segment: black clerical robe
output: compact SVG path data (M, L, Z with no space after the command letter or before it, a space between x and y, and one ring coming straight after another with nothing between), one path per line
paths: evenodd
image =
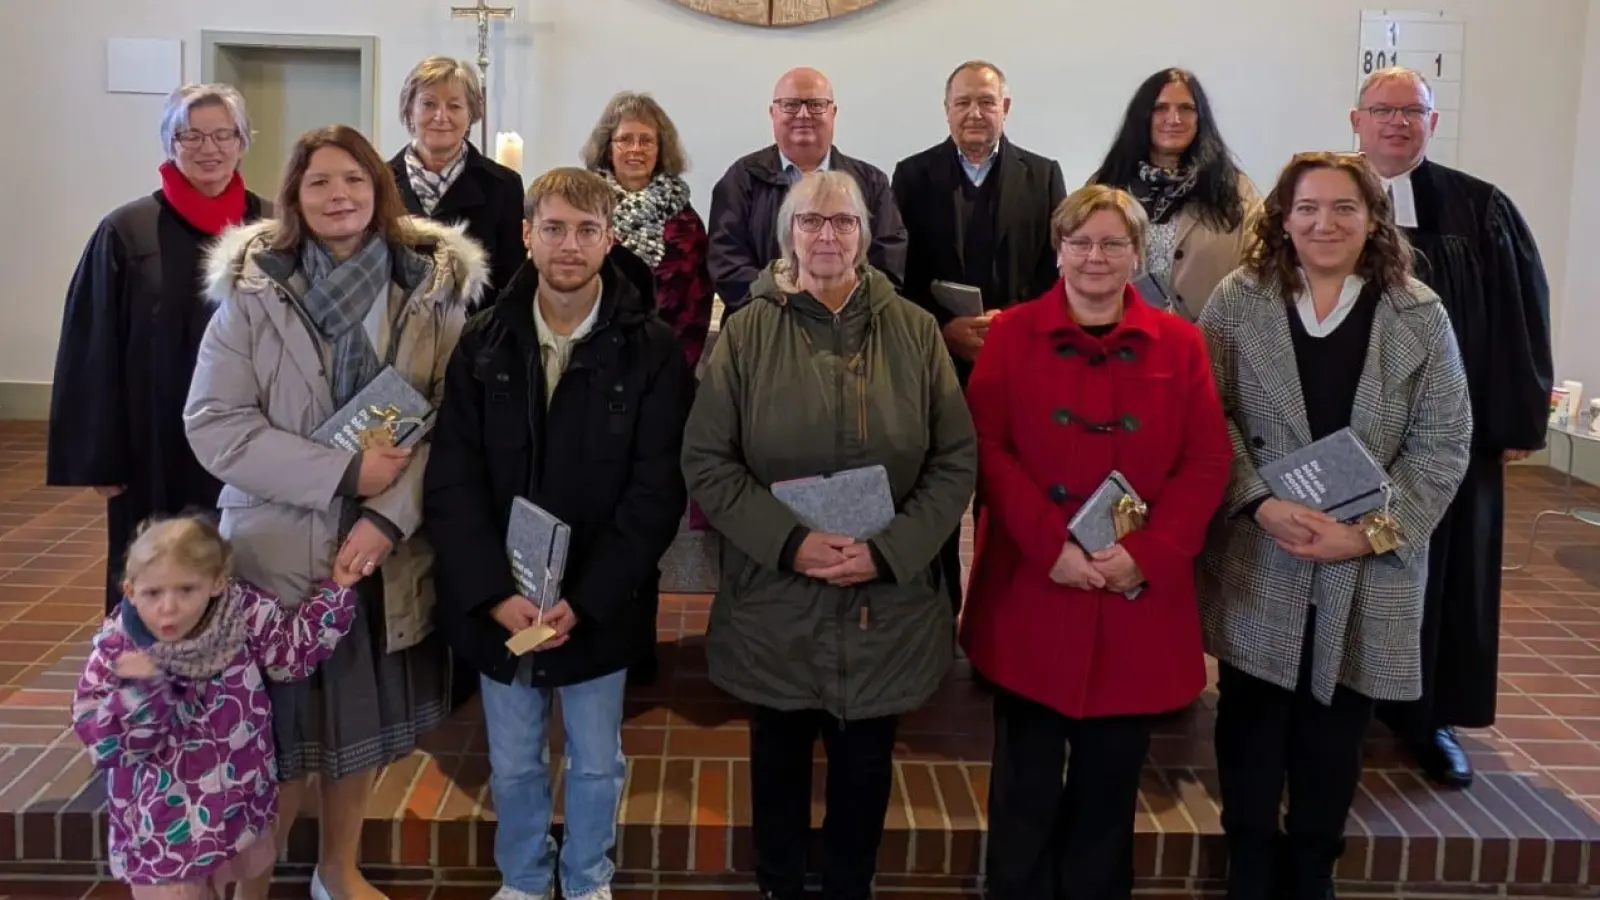
M138 524L151 515L214 510L221 484L199 465L186 439L182 417L200 342L213 311L202 294L202 249L212 236L193 227L158 192L121 206L103 219L85 247L67 292L53 384L47 450L47 484L59 486L126 486L125 492L107 502L107 612L120 600L123 556ZM264 205L259 197L247 193L246 221L262 217Z
M1417 276L1441 295L1457 337L1467 375L1473 418L1471 463L1455 499L1432 536L1423 628L1423 699L1383 710L1382 719L1419 739L1439 726L1485 727L1493 725L1496 699L1504 498L1503 451L1544 447L1553 374L1547 277L1533 236L1512 201L1490 183L1426 160L1410 174L1418 225L1406 230L1415 247Z

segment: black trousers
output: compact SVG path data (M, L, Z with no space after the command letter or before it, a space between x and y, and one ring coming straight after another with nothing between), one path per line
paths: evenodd
M1133 885L1133 832L1140 778L1149 747L1153 718L1140 716L1076 719L997 687L994 703L995 743L990 787L986 895L991 900L1122 900L1131 896Z
M825 859L822 868L823 895L826 900L869 900L893 780L892 759L898 716L842 722L817 709L786 712L756 706L750 721L750 751L752 820L757 882L763 892L779 900L796 900L803 894L811 827L811 790L814 741L821 734L827 756L826 809L822 832Z
M1336 689L1331 706L1324 706L1309 693L1314 610L1308 621L1297 691L1290 691L1247 674L1224 663L1220 665L1215 742L1222 803L1221 817L1229 848L1228 900L1323 900L1331 895L1334 868L1344 848L1344 827L1361 776L1363 739L1373 715L1374 700L1342 687ZM1289 797L1287 816L1279 816L1285 786Z

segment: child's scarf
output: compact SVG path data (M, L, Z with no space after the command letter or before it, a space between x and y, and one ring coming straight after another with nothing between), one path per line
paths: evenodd
M193 634L179 641L165 642L157 640L139 616L133 604L125 598L120 607L120 624L141 651L148 655L157 668L169 674L192 679L205 679L215 677L234 661L249 637L249 624L245 604L241 603L237 584L230 581L218 597L212 598L210 607Z

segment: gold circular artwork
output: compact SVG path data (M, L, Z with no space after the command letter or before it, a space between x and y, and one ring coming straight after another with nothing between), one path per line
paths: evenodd
M849 14L877 4L883 0L672 0L678 4L689 9L738 23L763 27L785 27L805 25Z

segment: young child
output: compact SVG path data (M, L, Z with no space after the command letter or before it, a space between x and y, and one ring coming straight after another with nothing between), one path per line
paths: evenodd
M231 548L207 518L181 517L146 523L127 551L123 603L97 634L73 704L74 730L107 774L110 868L114 876L131 885L134 900L195 900L222 895L226 884L263 874L277 857L274 833L277 788L270 707L262 676L282 681L306 678L348 632L357 609L351 586L325 580L295 609L282 608L275 597L230 576Z

